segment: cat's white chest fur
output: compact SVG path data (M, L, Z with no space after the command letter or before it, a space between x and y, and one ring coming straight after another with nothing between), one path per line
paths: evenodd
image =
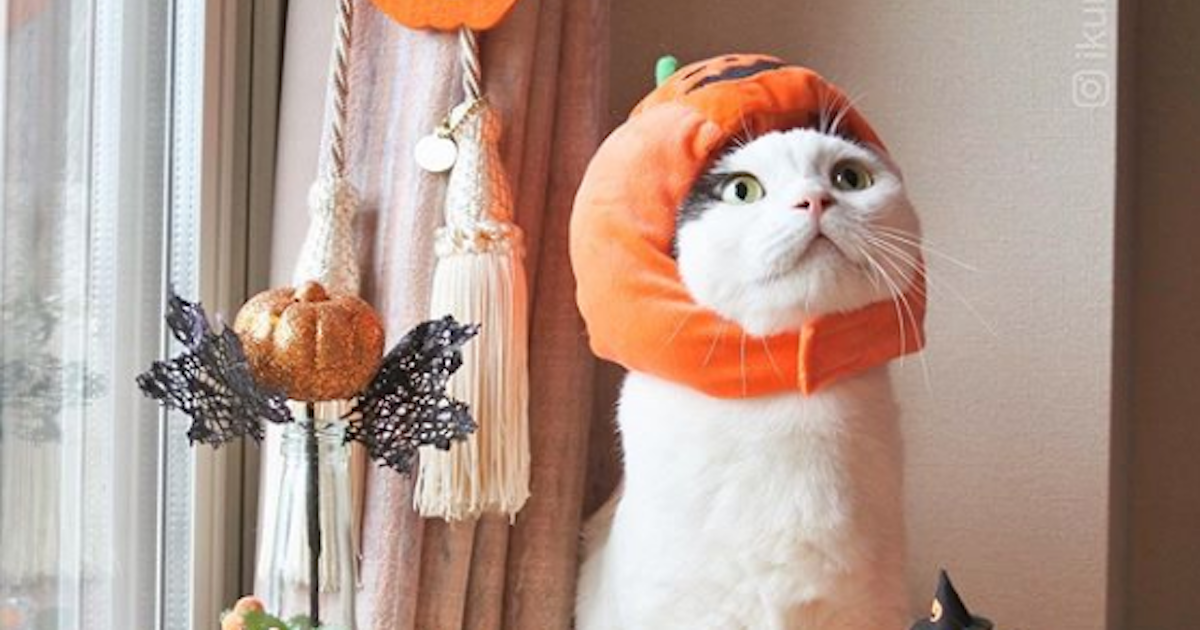
M907 620L902 583L904 528L902 513L902 451L896 412L886 368L880 368L835 384L811 396L788 394L742 400L719 399L636 372L628 376L622 392L618 417L625 456L624 492L618 502L592 520L580 587L578 630L833 630L845 628L901 630Z

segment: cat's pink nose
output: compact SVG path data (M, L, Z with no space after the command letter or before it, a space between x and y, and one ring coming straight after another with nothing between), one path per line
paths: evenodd
M833 201L828 197L821 195L813 195L802 198L794 207L811 213L814 220L820 216L823 212Z

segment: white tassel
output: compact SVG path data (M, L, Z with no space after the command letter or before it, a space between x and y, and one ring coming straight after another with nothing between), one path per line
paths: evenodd
M499 119L482 100L460 104L451 115L459 148L457 160L449 178L446 202L446 224L437 234L438 261L433 282L431 316L451 315L461 321L482 324L480 336L463 350L463 367L451 378L447 392L468 403L479 428L467 441L442 452L429 446L421 450L414 503L421 515L457 520L473 517L485 512L499 512L514 518L529 496L528 375L527 367L528 301L520 230L513 224L511 195L498 151Z

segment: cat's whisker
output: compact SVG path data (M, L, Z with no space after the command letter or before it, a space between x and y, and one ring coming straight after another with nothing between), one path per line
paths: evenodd
M864 249L860 249L861 253L867 258L889 285L893 303L896 307L897 319L901 328L902 348L907 349L904 340L904 313L908 315L909 322L913 325L915 331L920 329L915 316L915 312L903 291L899 288L899 282L891 277L890 273ZM922 354L918 357L921 362L923 375L927 389L932 395L932 384L927 358ZM884 258L891 268L904 275L890 259ZM903 355L900 363L903 365ZM901 304L904 312L901 312Z
M904 269L912 272L914 276L924 280L931 291L935 286L941 291L941 278L937 280L936 285L929 270L920 259L894 244L868 236L867 240L878 253L891 259L895 259L904 264ZM927 295L924 290L921 295ZM947 287L948 292L951 287Z
M818 113L817 130L823 133L828 133L828 123L830 119L830 108L831 104L829 95L823 91L819 97L818 107L817 109Z
M862 251L863 247L866 244L865 241L854 247L859 252L859 256L863 258L863 262L856 263L858 267L864 271L874 290L878 291L881 287L879 278L874 269L867 258L866 253Z
M667 338L663 342L659 350L660 352L666 349L671 345L681 332L687 323L693 317L696 312L695 310L690 310L686 315L681 318L678 324Z
M873 231L883 231L906 237L924 243L928 242L929 239L925 236L912 231L883 224L870 225Z
M744 116L740 119L741 133L733 135L732 142L735 150L743 148L752 142L755 138L750 129Z
M926 241L921 238L899 233L878 232L874 228L869 231L879 238L886 239L900 245L906 245L918 248L924 252L953 265L957 268L977 274L981 271L977 266L949 254Z
M876 274L872 273L867 274L868 278L872 285L872 288L877 291L881 288L879 279ZM871 269L868 265L867 269Z
M831 122L831 133L836 135L846 116L853 106L852 102L848 99L841 104L838 111Z
M764 337L758 337L758 339L763 348L765 353L774 373L778 376L781 381L786 381L786 378L778 366L769 345Z
M898 298L900 291L897 285L892 280L887 272L870 254L866 248L859 247L859 252L869 263L885 284L889 293L890 298L896 311L897 320L898 324L902 351L899 360L902 366L904 364L907 353L907 345L906 332Z
M914 273L923 278L928 286L928 291L946 291L957 301L964 306L992 337L999 338L999 334L993 325L949 282L942 278L935 280L930 274L928 269L910 254L894 244L867 236L865 237L881 254L886 253L902 262Z
M899 231L893 231L884 226L872 226L867 229L875 236L892 240L901 244L917 247L965 270L978 273L979 268L930 245L927 241L916 237L910 233Z
M883 224L876 224L869 226L874 230L887 232L906 237L924 243L930 242L928 237L922 234L901 228Z
M932 395L933 391L932 382L928 361L924 353L919 353L918 358L921 363L923 375L927 392ZM903 304L914 330L921 330L920 322L918 322L911 304L906 295L901 293L899 297ZM895 260L884 256L884 262L889 264L897 273L904 275L903 271Z
M909 319L914 325L914 329L917 328L914 314L906 298L898 280L892 277L891 273L884 268L882 264L875 262L875 264L879 270L881 275L889 285L893 303L896 308L898 323L900 327L902 342L902 348L907 351L906 327L905 326L904 315L907 314ZM907 355L902 355L901 360L901 365L904 365L904 357Z
M738 108L740 111L738 117L738 123L742 128L743 138L742 143L738 146L745 146L755 139L754 131L750 130L750 125L744 109L742 109L742 104L738 103Z
M863 239L878 253L885 254L889 257L896 257L900 258L907 264L909 269L917 273L923 278L928 280L929 272L921 262L920 259L906 251L897 245L878 238L870 234L863 235Z
M744 397L748 395L748 378L746 368L746 331L742 328L740 342L740 370L741 376L742 396Z
M722 320L721 324L715 334L712 342L704 360L702 363L702 367L707 367L709 366L725 330L729 323L727 320Z
M852 96L847 96L840 99L836 105L837 112L832 121L828 133L832 135L839 135L838 131L844 121L848 113L858 105L865 96L865 93L859 93Z
M932 285L934 281L928 269L920 258L905 250L896 244L867 235L866 240L880 253L885 253L889 256L897 258L906 264L907 268L920 276ZM938 278L939 290L943 279ZM952 287L947 285L946 289L951 292Z
M918 247L923 251L928 252L943 260L967 271L979 272L978 266L966 262L960 258L955 257L934 246L930 245L928 240L906 233L892 231L883 226L872 226L867 229L872 235L895 242L897 244Z

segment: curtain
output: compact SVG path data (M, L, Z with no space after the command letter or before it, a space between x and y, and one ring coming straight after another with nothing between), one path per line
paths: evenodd
M186 71L172 67L169 40L170 6L160 0L11 0L0 4L0 627L62 630L119 628L158 609L169 627L186 627L190 595L169 586L159 590L159 557L169 557L187 573L189 561L191 464L184 434L163 426L160 410L137 390L132 376L159 357L165 334L160 313L168 275L182 292L194 292L195 249L164 233L168 225L193 228L191 208L164 206L168 175L178 178L194 165L186 157L175 163L175 173L166 173L172 117L168 89ZM174 504L161 502L162 488L182 484L185 491ZM162 438L184 450L164 451ZM180 31L192 23L177 17Z
M565 630L571 623L580 526L588 487L589 436L611 434L609 413L593 414L594 363L574 301L574 283L567 255L567 229L574 193L587 163L607 128L608 0L522 0L500 26L482 35L485 91L505 123L501 149L513 187L517 222L524 229L531 304L531 395L532 498L513 524L498 516L457 524L417 518L412 508L412 480L373 466L366 473L359 627L384 630L455 629ZM409 327L426 318L434 259L432 237L441 220L445 177L422 172L411 159L413 143L432 130L460 96L457 48L453 35L408 31L362 0L355 15L349 124L350 170L364 201L359 221L365 297L383 313L391 344ZM315 174L311 155L321 155L312 127L322 121L288 115L303 91L285 84L276 216L274 278L288 277L306 218L302 195ZM288 49L284 81L308 85L308 98L319 97L309 72L286 66L312 53ZM294 2L290 10L318 12L332 24L328 3ZM322 25L305 46L325 45L328 30ZM288 28L312 18L291 15ZM602 495L610 483L594 484Z

